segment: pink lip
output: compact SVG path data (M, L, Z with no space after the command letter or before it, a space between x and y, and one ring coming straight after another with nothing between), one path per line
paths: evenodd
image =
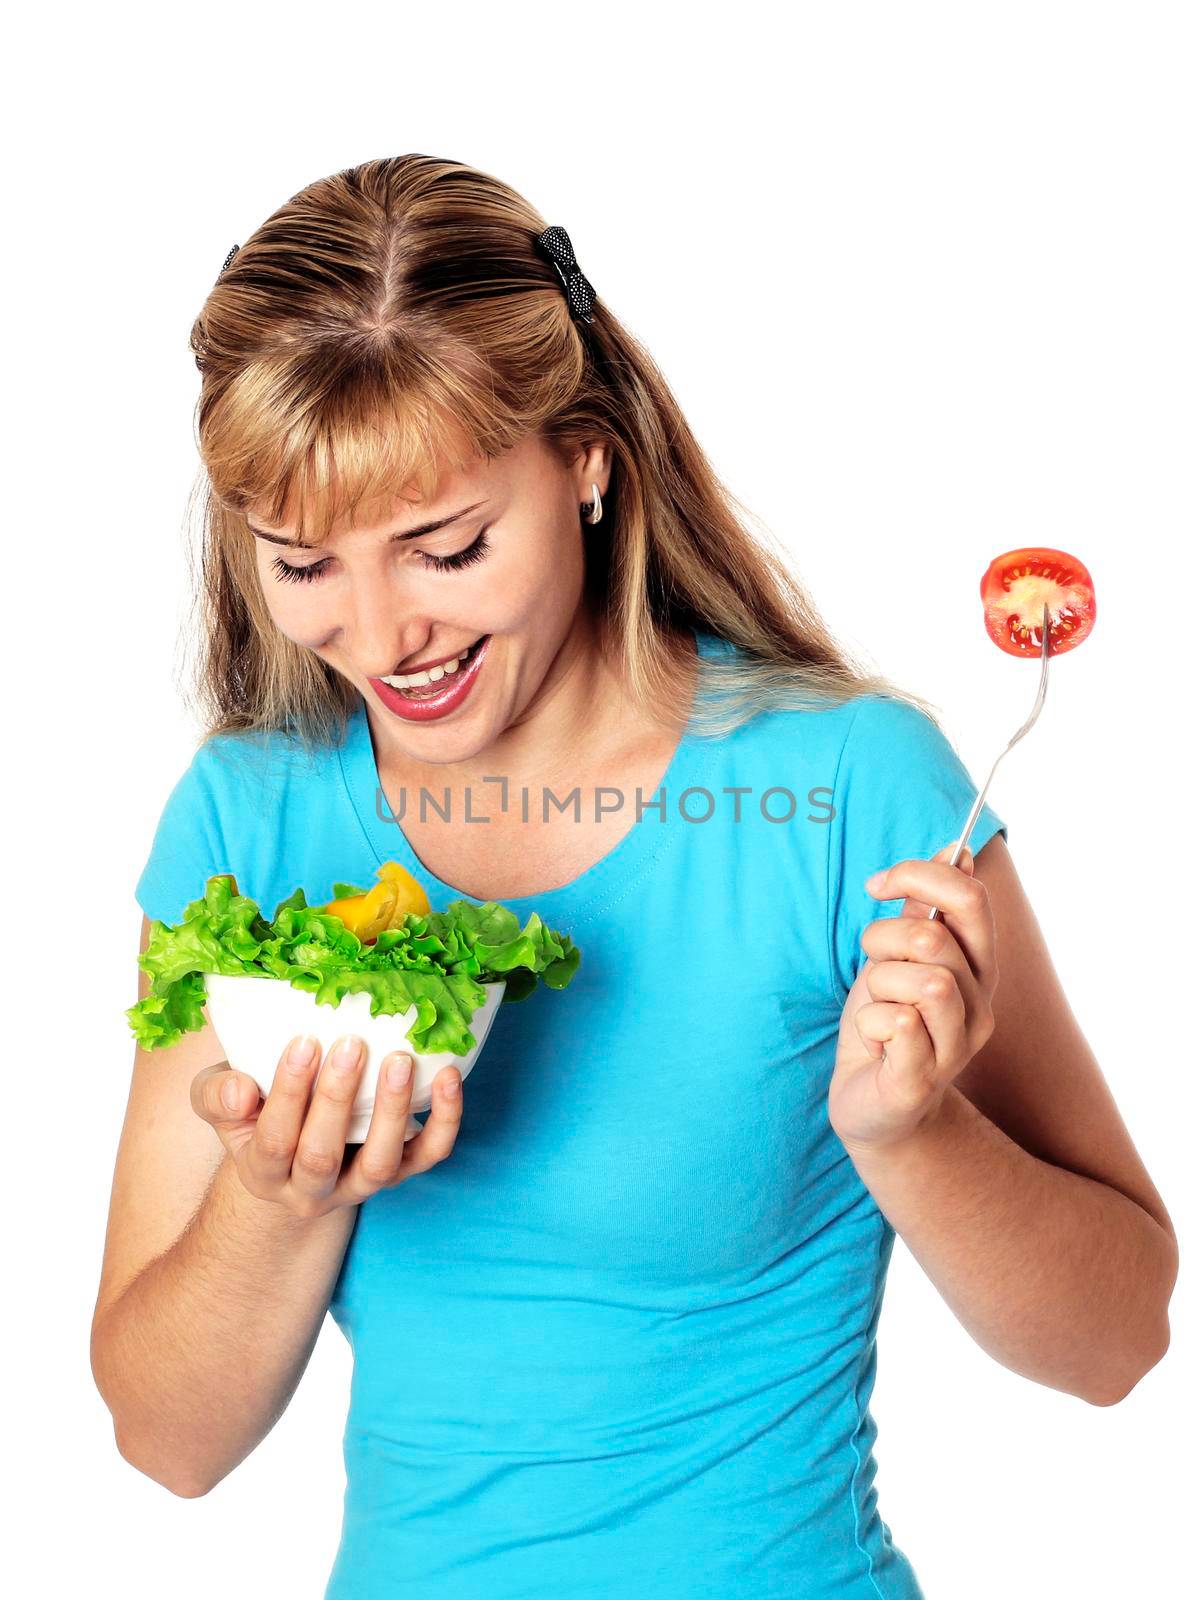
M467 666L442 680L448 686L442 692L421 700L410 699L378 678L368 679L378 697L386 708L409 721L422 722L438 719L455 710L467 697L488 652L492 637L488 635Z

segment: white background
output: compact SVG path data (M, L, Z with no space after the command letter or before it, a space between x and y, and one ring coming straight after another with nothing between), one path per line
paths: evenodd
M8 88L5 376L15 446L6 475L5 625L9 770L5 984L18 1026L7 1057L7 1458L18 1482L4 1560L28 1565L17 1593L59 1596L100 1585L132 1600L267 1595L319 1600L338 1539L349 1350L329 1320L292 1407L254 1454L206 1498L182 1501L122 1461L88 1367L88 1341L112 1166L133 1053L122 1011L135 997L139 913L131 893L163 801L194 747L175 684L186 584L184 518L196 468L189 327L230 248L306 182L366 158L415 150L464 160L504 177L569 232L596 291L652 350L722 477L791 554L833 628L895 680L928 696L978 781L1030 710L1038 673L992 648L981 626L977 579L992 554L1032 540L1083 557L1099 589L1099 624L1086 646L1055 663L1041 721L1001 766L991 793L1069 998L1178 1229L1183 1257L1169 1354L1118 1408L1099 1409L1011 1374L975 1345L898 1240L881 1324L877 1396L880 1509L932 1600L1170 1596L1194 1573L1198 1287L1197 754L1201 315L1199 13L1193 5L1060 3L677 7L457 6L445 12L351 4L335 7L64 8L24 23Z

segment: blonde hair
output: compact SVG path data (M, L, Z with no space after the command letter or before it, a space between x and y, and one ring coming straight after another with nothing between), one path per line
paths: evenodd
M360 694L340 673L281 633L267 612L255 565L248 509L281 526L297 508L297 538L325 540L335 520L411 487L429 498L446 463L461 467L473 451L487 460L534 433L568 459L582 441L605 441L613 451L603 521L587 531L585 584L604 648L647 717L667 721L661 707L684 709L694 659L691 627L714 634L737 648L699 661L691 731L718 737L768 708L819 709L869 692L906 700L931 716L929 704L859 666L830 634L775 539L751 533L749 512L720 482L650 355L598 298L588 327L573 320L559 278L533 242L546 224L529 203L496 177L453 161L410 154L365 162L308 185L261 223L222 271L193 326L190 344L203 379L197 415L204 525L196 590L201 618L193 697L208 736L232 731L284 732L325 743L340 740Z

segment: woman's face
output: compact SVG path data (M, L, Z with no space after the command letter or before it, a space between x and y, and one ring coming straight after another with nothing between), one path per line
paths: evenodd
M603 445L582 448L570 466L544 441L531 435L502 456L443 477L434 501L397 500L390 516L353 529L338 524L323 546L297 547L292 527L267 528L252 512L259 580L273 621L292 641L314 652L363 693L376 727L385 729L390 752L416 762L460 762L488 748L507 727L531 713L555 659L582 622L584 503L591 502L593 482L604 496L608 485L609 449ZM442 675L429 708L379 681L452 660L485 637L484 647ZM449 518L444 527L412 536L418 529Z

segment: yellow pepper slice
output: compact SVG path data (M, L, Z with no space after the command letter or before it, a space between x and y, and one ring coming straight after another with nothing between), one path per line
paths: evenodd
M336 916L365 943L374 940L379 933L391 925L397 898L397 885L385 879L364 895L331 901L320 908L323 912Z
M425 915L431 911L430 902L421 885L406 869L396 862L386 862L377 870L377 877L384 883L391 883L396 887L397 897L388 927L402 927L406 913Z

